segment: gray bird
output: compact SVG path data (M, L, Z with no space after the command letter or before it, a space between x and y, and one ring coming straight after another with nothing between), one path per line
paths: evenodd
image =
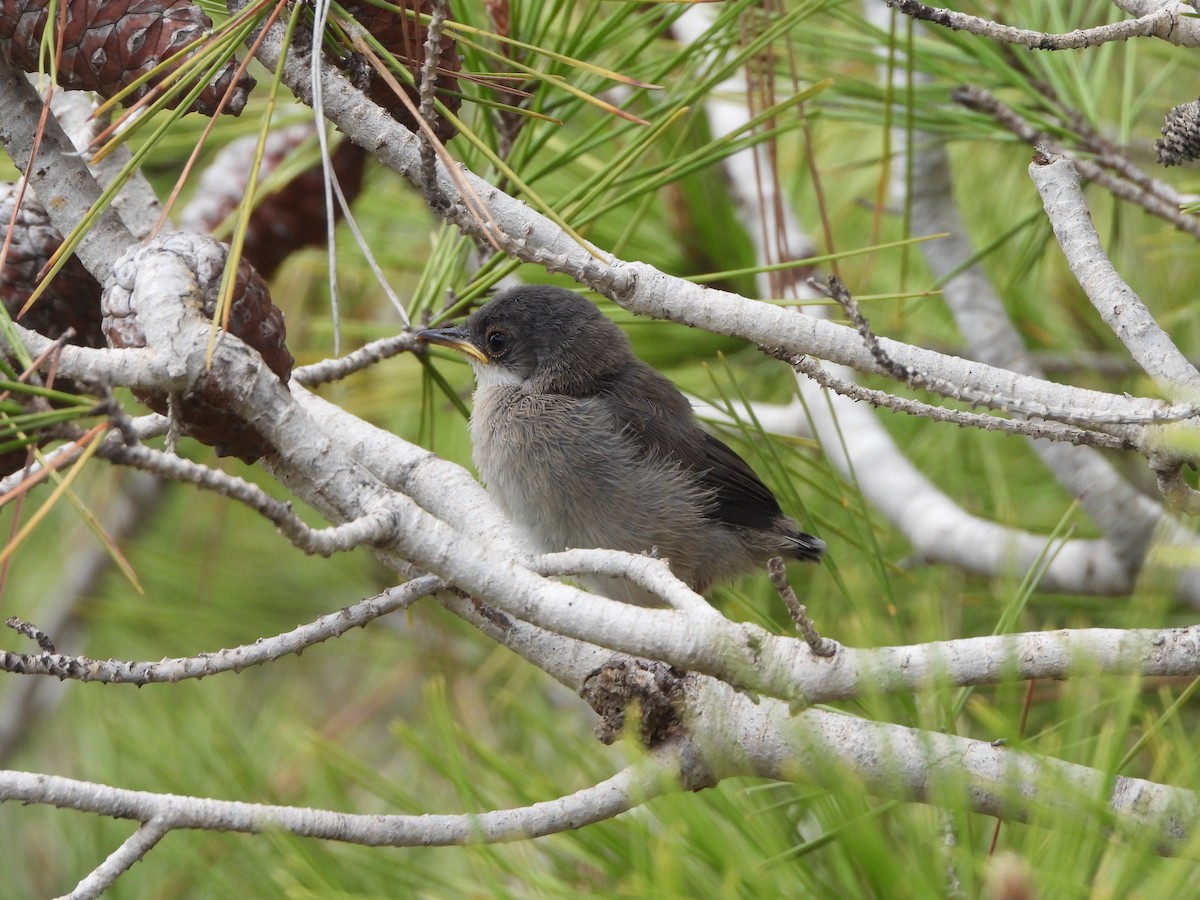
M608 548L640 553L656 548L679 578L699 593L779 556L819 562L826 545L783 514L775 497L743 459L700 427L685 396L669 381L635 356L626 335L583 296L553 286L523 286L504 292L470 315L463 325L421 331L419 339L463 352L472 364L477 384L470 424L474 462L495 502L542 553L572 548ZM589 586L608 597L642 605L662 605L653 596L621 579L590 579Z

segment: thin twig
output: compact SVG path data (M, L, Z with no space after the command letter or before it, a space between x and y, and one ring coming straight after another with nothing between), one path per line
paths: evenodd
M287 655L295 654L397 610L406 608L417 600L443 588L443 582L435 576L424 575L375 596L286 632L245 645L193 656L153 661L102 660L54 653L24 654L0 650L0 670L17 674L42 675L81 681L120 684L174 683L265 664Z
M653 556L634 554L616 550L586 549L543 554L530 559L527 564L530 569L544 576L602 575L624 579L650 592L674 609L717 614L709 604L672 573L667 562Z
M341 525L318 529L309 526L294 512L290 503L276 500L259 487L236 476L207 467L167 452L159 451L140 445L130 447L110 439L99 449L98 454L112 463L142 470L217 493L242 503L271 521L286 538L304 552L324 556L380 541L394 534L393 518L384 510Z
M667 748L641 755L637 761L611 777L571 794L517 808L462 814L389 815L344 813L331 810L261 804L131 790L56 776L6 771L0 772L0 798L33 803L52 803L59 807L139 819L170 829L197 829L254 834L279 833L367 846L446 846L509 842L577 829L593 823L608 820L655 797L681 789L679 773L683 765L675 748Z
M883 348L850 292L836 275L830 275L824 284L813 278L808 279L807 284L819 293L836 301L859 333L865 345L878 365L888 374L912 387L925 387L930 379L911 366L903 366L895 362Z
M1179 19L1178 10L1166 7L1135 19L1058 34L1013 27L987 19L947 9L933 7L915 0L885 0L888 6L914 19L992 39L1007 44L1014 44L1040 50L1058 50L1083 49L1100 44L1126 40L1136 37L1155 37L1168 38Z
M1099 423L1094 423L1089 412L1052 409L1044 405L968 390L942 379L928 377L914 368L897 364L884 349L847 289L836 277L830 276L826 284L809 279L810 286L839 303L858 331L876 363L884 372L912 387L930 390L954 399L1048 420L1043 422L1023 421L952 409L901 398L887 392L874 390L829 374L815 361L806 356L767 349L773 355L787 362L798 371L839 394L896 411L960 425L1048 439L1128 450L1135 446L1131 437L1093 430L1094 424L1109 424L1099 417ZM1186 411L1194 415L1197 411L1188 403ZM1081 420L1077 428L1073 423Z
M1125 450L1135 449L1128 439L1100 431L1095 431L1056 421L1032 421L1020 419L1010 419L962 410L950 409L916 400L902 398L888 392L864 387L855 382L832 375L815 360L805 356L773 353L779 358L791 365L795 370L836 393L854 400L867 402L877 407L955 425L1080 445Z
M806 606L800 603L788 580L785 566L782 557L773 557L766 563L771 582L787 609L800 634L814 655L825 658L834 656L839 648L838 642L820 636L807 612Z
M5 625L13 629L22 635L36 642L40 649L45 653L53 654L57 652L54 644L49 636L35 626L15 616L5 619Z
M1036 127L985 89L972 85L965 85L952 92L952 98L965 107L992 117L995 121L1031 147L1042 146L1049 155L1069 156L1082 177L1106 189L1115 196L1142 207L1149 213L1169 223L1177 229L1200 239L1200 220L1179 210L1184 199L1173 187L1142 172L1110 145L1099 148L1096 160L1074 156L1050 135Z
M144 823L95 869L79 882L67 897L71 900L91 900L98 897L114 884L118 878L144 857L172 828L164 818L154 818Z
M449 201L438 181L436 168L437 150L429 133L436 133L438 117L435 105L436 78L441 54L441 39L449 10L447 0L432 0L431 4L419 86L419 114L428 126L428 131L422 129L419 133L421 140L420 150L426 201L435 210L448 208Z
M337 381L377 363L402 353L414 351L420 344L411 332L404 333L377 340L367 344L357 350L340 357L329 359L294 369L291 376L297 383L310 388L318 385Z

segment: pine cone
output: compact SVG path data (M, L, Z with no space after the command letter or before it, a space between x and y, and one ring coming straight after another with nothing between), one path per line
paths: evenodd
M1165 166L1177 165L1200 156L1200 100L1174 107L1166 116L1164 125L1161 130L1163 137L1156 142L1155 146L1158 162Z
M195 272L202 315L211 320L215 310L229 247L206 237L180 232L135 249L131 258L123 258L114 269L114 280L103 296L104 330L113 348L144 347L146 343L132 299L138 271L138 255L172 252L185 259ZM205 373L190 392L175 399L174 412L182 429L201 442L214 447L219 456L236 456L249 464L272 451L271 445L253 426L229 411L231 389L223 385L216 370ZM272 304L266 283L247 261L239 262L229 320L228 331L259 352L270 369L286 384L295 361L287 348L283 312ZM135 391L138 398L157 413L168 415L167 394Z
M96 348L105 346L100 313L100 284L84 267L77 257L71 256L36 302L19 320L22 325L52 339L60 338L69 328L76 332L68 343ZM10 316L16 319L37 286L39 273L64 240L41 205L28 190L13 225L8 254L0 274L0 296ZM0 244L7 236L18 191L16 184L0 184ZM20 448L0 453L0 477L24 468L27 458L27 448ZM83 387L60 377L54 384L55 389L82 394ZM39 446L45 445L50 439L43 437L34 442ZM45 401L39 401L40 408L46 409Z
M19 320L21 324L49 338L57 339L70 327L77 332L69 343L96 348L105 347L100 310L101 285L73 255L35 303ZM14 225L8 256L0 273L0 296L11 317L16 319L37 286L39 273L64 240L52 223L43 206L27 191ZM5 239L18 191L18 185L0 183L0 243Z
M64 89L92 90L107 98L206 33L213 23L196 5L178 0L61 0L67 9L58 82ZM49 0L0 0L0 58L27 72L39 71L39 46L48 23ZM237 69L235 60L227 64L197 98L189 110L212 116ZM255 81L243 73L222 112L238 115L244 107ZM126 97L126 106L134 102L165 76L164 72ZM56 35L58 21L49 24ZM179 93L173 106L183 97Z

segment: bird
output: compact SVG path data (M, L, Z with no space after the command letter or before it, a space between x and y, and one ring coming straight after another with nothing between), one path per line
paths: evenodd
M779 556L818 563L826 545L784 514L774 494L735 451L701 427L687 399L673 383L635 355L627 335L584 296L556 285L523 285L501 292L458 325L423 330L416 336L424 343L444 346L464 354L473 369L476 384L469 424L473 461L490 497L538 553L575 548L605 548L665 557L674 575L700 595ZM662 599L622 578L599 576L581 579L593 591L613 599L644 606L662 606Z

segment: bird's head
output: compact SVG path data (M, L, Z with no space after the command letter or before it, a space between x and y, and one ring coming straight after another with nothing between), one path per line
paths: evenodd
M527 285L503 292L469 316L462 325L420 331L418 338L426 342L446 346L463 353L470 360L480 386L495 384L526 385L539 391L580 396L594 392L607 376L614 374L634 358L626 334L603 315L589 300L569 290L545 285Z

